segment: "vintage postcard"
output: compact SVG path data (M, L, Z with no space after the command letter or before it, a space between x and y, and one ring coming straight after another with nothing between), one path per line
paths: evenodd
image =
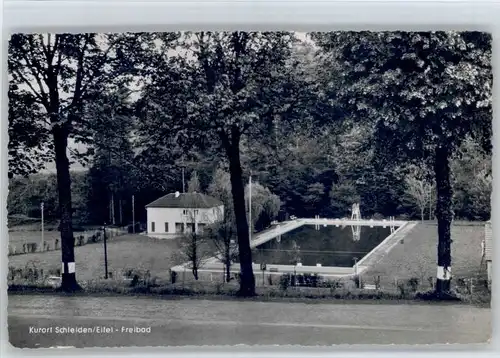
M492 37L489 33L451 31L421 32L209 32L75 33L12 34L9 41L8 65L9 197L8 327L10 344L20 348L239 345L282 345L487 343L491 335L491 317L492 66Z

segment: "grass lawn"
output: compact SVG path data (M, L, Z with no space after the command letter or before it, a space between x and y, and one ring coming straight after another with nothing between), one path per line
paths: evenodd
M427 277L435 277L437 262L437 224L424 222L416 225L404 239L403 243L398 244L377 263L373 265L362 273L366 283L372 283L374 276L381 275L381 286L394 285L395 278L406 279L414 277L427 281ZM462 223L452 226L452 276L456 278L467 278L485 275L481 269L481 242L484 236L484 226L477 223Z
M373 284L375 276L380 276L382 289L397 289L394 279L405 280L412 278L418 278L422 285L427 285L427 277L435 277L436 273L437 239L437 227L435 223L419 223L408 233L403 242L396 245L391 251L362 273L363 281L367 284ZM133 269L150 270L151 275L163 279L169 279L169 269L173 266L186 262L178 256L179 241L170 239L155 239L139 235L126 235L113 238L108 242L108 268L115 278L119 278L125 269ZM452 275L456 278L484 277L484 272L481 268L481 241L484 235L484 226L477 223L458 223L452 227ZM81 281L104 278L104 255L103 242L94 244L89 244L75 248L77 278ZM48 252L9 256L9 266L17 268L24 268L29 262L46 271L61 268L61 251L50 251Z
M36 242L39 246L41 243L41 231L31 231L20 230L16 231L9 231L9 244L15 246L19 251L24 243L31 243ZM53 248L55 239L58 238L60 239L60 232L56 230L52 231L44 231L44 241L50 244L51 248Z
M123 269L139 269L150 270L152 276L168 279L170 267L180 263L176 257L175 253L178 247L178 241L154 239L139 235L125 235L113 238L107 243L108 259L108 270L116 277L120 276ZM103 242L89 244L79 247L75 247L76 266L77 280L83 280L97 279L104 277L104 253ZM61 250L38 253L33 253L9 257L9 267L22 268L29 263L35 264L37 268L41 268L45 271L61 268Z

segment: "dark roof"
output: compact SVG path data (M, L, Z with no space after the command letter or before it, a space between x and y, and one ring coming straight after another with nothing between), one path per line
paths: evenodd
M213 197L200 193L193 192L195 193L174 193L168 194L152 202L146 206L146 208L150 207L157 208L210 208L220 206L224 204L217 199Z

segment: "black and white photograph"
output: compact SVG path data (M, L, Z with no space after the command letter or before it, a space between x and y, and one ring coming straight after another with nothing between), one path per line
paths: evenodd
M52 348L295 345L299 346L372 345L487 344L491 338L492 231L491 216L492 170L492 34L478 31L345 31L320 32L264 31L196 31L189 32L13 33L8 40L8 332L10 345L20 348Z

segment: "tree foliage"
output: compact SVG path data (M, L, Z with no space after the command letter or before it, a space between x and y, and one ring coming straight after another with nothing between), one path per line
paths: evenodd
M287 62L294 39L292 33L276 32L201 32L184 34L181 43L181 55L166 60L162 57L157 65L158 70L144 96L146 119L155 121L155 132L163 138L171 138L181 145L190 148L195 144L199 149L213 148L228 161L231 180L233 206L235 213L241 269L241 295L254 295L255 287L244 199L243 174L240 149L243 137L265 132L275 120L288 120L297 114L295 107L302 97L300 93L301 87L293 78L291 68Z
M354 115L371 120L376 130L377 153L390 159L398 151L397 160L425 160L433 163L437 192L436 216L438 220L438 265L446 271L451 265L451 244L450 227L453 216L450 161L454 152L469 135L477 139L488 151L491 131L491 92L492 82L491 59L491 36L485 33L469 32L336 32L313 35L317 42L331 57L333 63L342 65L344 72L344 95L346 106ZM449 290L449 280L439 280L436 289L440 292Z
M432 193L434 189L433 183L428 180L428 174L422 168L418 166L412 165L409 169L409 171L405 179L406 187L406 193L414 204L418 209L420 213L420 217L422 221L425 219L425 213L428 208L432 207ZM429 217L431 217L431 212L429 212Z
M188 192L192 193L193 192L200 192L200 182L198 178L198 175L196 171L194 171L188 183Z
M95 98L97 94L117 84L124 86L133 74L133 64L134 54L143 52L143 48L147 43L148 36L144 34L100 34L85 33L81 34L13 34L9 42L8 68L9 72L9 93L11 104L22 104L30 107L17 106L12 110L13 118L32 113L30 126L25 126L24 129L42 129L40 140L51 138L52 144L44 143L49 153L53 151L57 172L60 220L62 261L66 264L75 262L72 219L71 180L69 169L68 139L74 136L87 125L84 116L85 104ZM76 279L75 273L63 272L62 289L68 291L79 289ZM28 173L35 167L33 162L21 170L22 175ZM11 151L11 155L15 158L19 151ZM28 149L34 147L32 142L28 141ZM129 53L124 57L124 50ZM33 133L28 131L25 135Z
M250 224L253 230L261 230L268 227L272 221L276 218L281 206L281 202L279 197L271 192L270 190L257 182L251 184L251 213L252 221ZM245 201L247 204L247 210L248 212L248 207L250 191L249 185L247 183L245 190Z

